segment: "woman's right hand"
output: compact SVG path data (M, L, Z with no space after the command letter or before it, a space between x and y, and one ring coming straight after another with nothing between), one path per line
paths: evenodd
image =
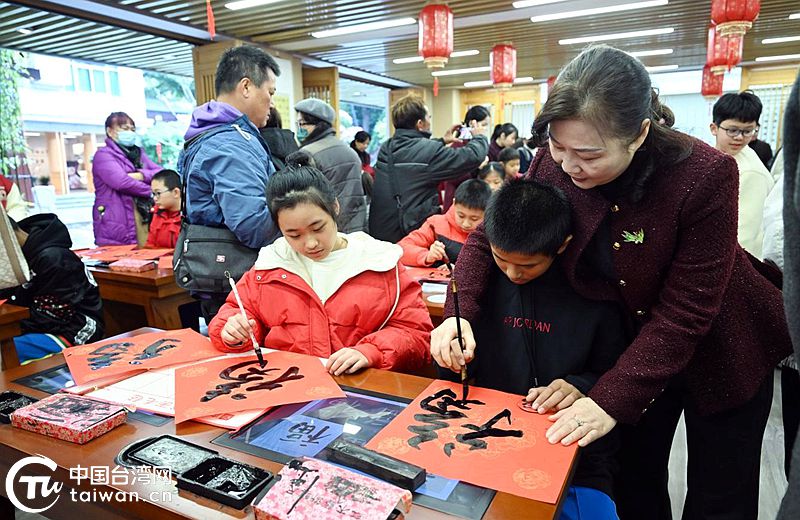
M223 342L229 345L234 346L240 345L250 339L250 333L254 330L256 323L253 319L247 320L240 314L237 313L231 316L227 321L221 332L221 338Z
M457 337L456 319L452 317L442 321L444 322L431 332L431 354L434 359L441 367L448 368L455 372L460 372L461 368L473 359L476 344L471 327L468 321L462 318L460 322L464 349L462 353Z

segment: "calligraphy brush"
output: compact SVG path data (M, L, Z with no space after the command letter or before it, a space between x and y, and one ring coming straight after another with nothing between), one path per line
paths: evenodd
M462 332L460 322L461 319L458 298L457 286L452 266L452 265L446 257L446 264L451 274L451 282L457 331L457 337L460 349L461 349L463 355L464 348ZM466 358L465 362L461 369L462 395L462 400L466 401L469 391L469 385L467 379L467 375Z
M229 271L225 271L225 275L228 280L233 292L242 316L249 325L249 321L248 319L235 283ZM263 368L266 366L260 347L251 328L250 333L250 338L259 362L260 367Z

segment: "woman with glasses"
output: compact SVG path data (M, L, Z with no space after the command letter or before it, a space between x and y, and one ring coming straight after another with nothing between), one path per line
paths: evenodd
M105 146L96 151L92 165L92 173L95 190L95 200L93 210L93 223L96 246L113 245L136 244L143 246L147 239L149 219L144 217L137 209L137 198L142 201L147 213L152 206L150 183L154 174L162 169L159 165L153 162L138 144L134 120L124 112L114 112L108 116L105 122L106 133Z
M763 225L764 203L774 184L773 178L756 153L748 144L757 136L762 105L758 97L751 92L746 91L739 93L729 93L720 97L713 107L713 121L710 126L711 133L715 136L717 149L734 157L739 171L738 222L738 241L743 248L761 260L764 236Z

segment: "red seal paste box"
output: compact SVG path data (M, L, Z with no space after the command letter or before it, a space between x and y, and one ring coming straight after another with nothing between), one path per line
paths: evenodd
M361 520L385 520L392 516L395 509L405 514L410 510L412 501L412 492L381 481L314 459L305 458L292 460L280 472L279 479L254 507L256 520L303 520L320 520L350 518L357 518Z
M108 265L111 270L125 272L143 272L155 269L157 264L155 261L151 260L125 259L120 259Z
M93 400L85 397L65 394L56 394L14 411L11 415L12 426L75 443L82 444L101 435L126 422L127 412L123 407Z

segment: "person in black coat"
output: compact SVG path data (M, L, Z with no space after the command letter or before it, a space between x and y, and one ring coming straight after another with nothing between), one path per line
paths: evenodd
M793 344L796 359L800 359L800 139L800 76L798 76L787 104L784 117L783 157L784 161L784 204L783 208L784 230L784 274L783 295L789 331ZM800 518L800 443L795 441L788 487L778 515L778 520L787 520Z
M72 244L67 228L54 214L38 214L17 222L10 220L21 247L23 254L32 272L31 280L21 286L0 291L0 299L8 298L13 304L30 308L30 317L21 322L22 336L15 340L20 363L43 356L39 350L33 355L20 346L27 334L46 334L59 336L70 346L95 342L102 338L104 330L102 302L97 284L78 256L71 250Z
M267 123L265 127L260 129L260 133L269 147L270 155L276 171L282 170L286 164L286 157L299 149L294 133L290 130L282 128L282 119L277 109L271 105L269 112Z
M756 135L748 144L749 147L754 150L766 168L770 169L773 157L773 153L770 145L764 141L758 139Z
M420 226L429 216L442 212L436 187L440 182L460 177L466 171L477 169L484 160L488 151L488 127L476 121L470 129L472 137L464 147L454 148L445 145L456 141L454 134L459 125L455 125L446 132L443 139L430 139L431 116L421 97L409 94L398 101L392 108L392 122L396 129L395 135L381 146L375 166L375 179L372 205L369 217L369 231L372 236L381 240L396 242Z

